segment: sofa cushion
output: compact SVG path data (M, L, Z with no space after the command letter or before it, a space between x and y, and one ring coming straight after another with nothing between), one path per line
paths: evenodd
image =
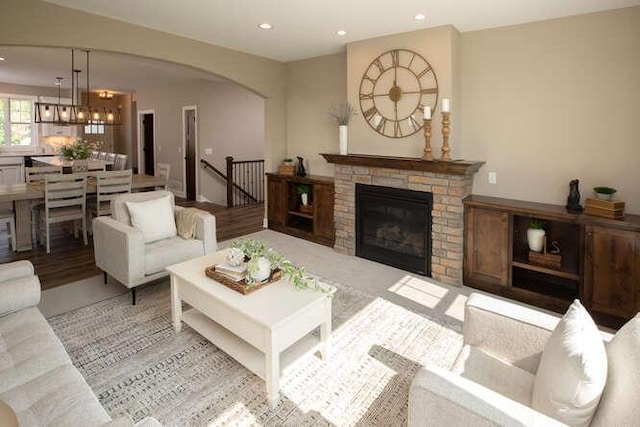
M167 266L204 255L204 246L203 241L195 239L185 239L178 236L171 238L158 241L145 245L145 274L149 275L163 271Z
M591 317L578 300L575 300L554 330L545 346L535 380L533 392L532 408L566 424L574 426L588 425L594 414L603 391L607 376L607 357L601 335Z
M90 426L101 425L110 421L110 418L78 371L72 365L66 364L44 374L32 380L0 394L0 398L13 408L16 413L20 425L29 426L81 426Z
M0 393L25 383L65 364L70 364L71 362L64 348L45 319L35 306L3 317L0 322Z
M132 226L142 231L145 239L145 243L149 243L176 236L177 232L174 213L169 195L158 198L142 202L125 202L129 211Z
M459 354L452 369L452 372L492 390L526 406L530 407L535 376L529 372L508 363L490 355L476 347L465 345Z
M608 373L607 382L593 422L593 426L601 426L614 425L618 426L629 425L636 425L638 421L638 397L640 393L640 314L637 315L623 326L606 346L608 361Z
M19 427L16 415L12 408L4 402L0 400L0 426L5 427Z

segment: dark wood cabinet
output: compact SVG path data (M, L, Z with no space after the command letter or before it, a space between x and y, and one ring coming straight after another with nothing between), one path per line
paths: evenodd
M638 248L640 244L640 232L590 225L586 227L584 287L585 299L593 310L614 316L625 318L633 317L640 309L640 252Z
M272 173L267 173L267 187L268 193L267 206L268 228L328 246L333 246L335 238L335 232L333 219L334 215L334 182L332 177L316 176L299 177ZM301 185L309 188L309 208L301 208L301 198L297 191Z
M477 207L472 207L465 210L466 234L464 278L465 283L482 283L488 285L507 286L509 278L509 217L507 212Z
M568 212L561 206L472 195L464 200L465 218L464 245L464 283L469 286L563 313L573 300L579 298L600 324L617 328L640 310L640 215L627 215L624 220L612 220ZM547 237L547 248L554 241L560 249L559 263L551 267L531 258L526 236L529 221L534 218L543 221Z

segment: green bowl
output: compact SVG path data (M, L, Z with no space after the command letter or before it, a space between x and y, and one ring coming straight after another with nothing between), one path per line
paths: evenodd
M596 187L592 189L595 193L607 195L613 195L617 190L613 188L609 187Z

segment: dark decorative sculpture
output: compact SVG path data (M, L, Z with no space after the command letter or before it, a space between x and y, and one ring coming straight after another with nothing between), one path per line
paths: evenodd
M580 204L580 195L578 187L579 185L579 179L575 179L570 181L570 190L569 194L567 198L567 202L566 209L571 212L578 213L583 211L583 208Z
M306 176L306 172L303 162L304 164L304 160L301 156L297 156L296 175L296 176L300 176L302 177Z

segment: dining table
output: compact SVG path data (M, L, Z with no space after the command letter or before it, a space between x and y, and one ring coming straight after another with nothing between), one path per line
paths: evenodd
M35 156L30 159L35 163L44 166L49 166L62 167L63 169L67 169L70 174L74 164L74 160L68 160L61 156L43 156L39 157ZM93 159L90 158L85 160L88 170L106 170L108 167L113 165L112 161Z
M17 184L0 186L0 203L13 202L15 217L16 251L27 251L33 249L32 244L31 208L33 204L44 201L44 185L42 181ZM134 174L132 177L132 191L149 190L153 190L157 188L164 188L167 182L165 178L160 176L153 176L141 174ZM96 183L95 178L89 176L87 180L87 186L86 191L88 195L96 193Z

